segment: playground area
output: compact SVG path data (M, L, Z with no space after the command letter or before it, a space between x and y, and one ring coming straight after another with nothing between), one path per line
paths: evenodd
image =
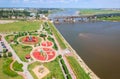
M32 70L36 75L38 79L42 79L44 77L48 74L49 74L50 71L45 67L42 65L41 66L37 66Z
M32 44L33 45L38 43L39 41L39 37L33 36L26 36L21 38L21 42L24 44Z

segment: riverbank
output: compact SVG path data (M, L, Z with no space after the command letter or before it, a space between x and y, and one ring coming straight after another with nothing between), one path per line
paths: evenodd
M116 22L120 22L120 16L116 16L112 17L106 17L98 18L98 20L107 21Z
M69 44L64 38L59 31L56 31L60 34L60 38L64 41L63 42L66 46L68 48L65 48L71 50L69 51L73 53L75 58L83 69L84 69L87 74L89 74L90 78L93 79L101 79L98 77L97 76L85 63L81 58L76 52ZM54 25L54 27L55 27L55 26ZM56 30L57 30L57 29L56 28Z

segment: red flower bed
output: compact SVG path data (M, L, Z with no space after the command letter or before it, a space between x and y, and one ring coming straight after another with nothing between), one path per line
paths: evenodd
M38 37L32 36L34 37L25 36L27 37L23 37L22 40L22 42L26 44L35 44L39 42L39 41Z
M44 56L39 52L34 52L33 55L36 59L44 61L46 60L46 57Z
M33 55L35 59L43 61L49 61L53 59L54 58L55 58L56 53L53 49L49 48L44 48L42 49L38 48L34 50ZM42 52L42 53L41 54L41 52Z
M48 60L50 60L54 58L55 56L55 52L53 51L51 52L47 52L48 58Z
M47 46L46 42L42 42L42 46Z
M47 41L47 46L52 46L52 42Z
M42 42L42 44L40 45L47 47L49 47L53 45L53 43L49 41L45 41L47 42Z

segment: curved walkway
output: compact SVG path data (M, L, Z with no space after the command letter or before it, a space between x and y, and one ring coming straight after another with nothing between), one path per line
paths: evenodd
M16 72L20 75L25 79L27 79L23 73L24 72L15 71ZM10 65L10 69L14 71L13 67L13 65L16 60L14 58L13 61Z

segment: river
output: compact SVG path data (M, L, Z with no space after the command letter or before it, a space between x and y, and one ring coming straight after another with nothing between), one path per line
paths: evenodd
M119 79L120 77L120 22L97 22L91 23L93 22L88 22L86 23L73 23L68 24L68 23L59 24L55 24L55 25L60 32L68 42L76 51L78 54L85 62L93 71L94 72L102 79Z
M119 58L120 54L120 22L98 22L94 23L84 23L66 24L56 25L57 28L61 33L64 37L75 50L76 50L79 55L93 71L102 79L116 79L120 78L120 56Z

